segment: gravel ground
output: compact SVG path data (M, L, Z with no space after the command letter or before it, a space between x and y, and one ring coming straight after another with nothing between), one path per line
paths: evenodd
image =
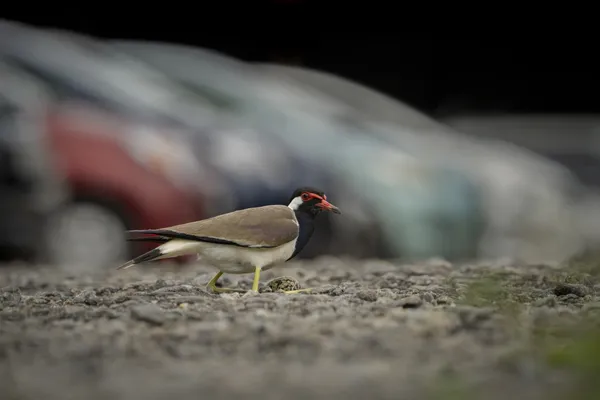
M139 266L125 271L109 270L90 275L44 267L8 266L0 269L0 398L7 399L164 399L168 396L179 400L203 398L318 399L346 398L351 399L504 399L510 396L531 399L591 399L589 391L600 389L588 375L599 373L600 352L598 342L586 342L582 327L595 320L600 306L600 287L589 273L563 273L558 267L513 265L502 262L459 265L434 260L417 265L395 264L380 260L366 261L324 258L293 262L261 275L263 294L211 294L204 289L215 270L198 264L179 270L167 264ZM279 276L288 276L304 287L319 287L315 293L290 295L275 292ZM251 275L222 277L223 286L251 287ZM581 340L564 342L575 335Z

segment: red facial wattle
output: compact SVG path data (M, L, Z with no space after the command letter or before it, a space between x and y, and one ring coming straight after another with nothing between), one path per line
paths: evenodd
M332 212L337 214L341 214L341 211L337 207L326 200L327 197L325 195L321 196L314 193L304 192L301 197L304 201L308 201L314 199L319 199L320 201L319 203L315 204L315 206L324 210Z

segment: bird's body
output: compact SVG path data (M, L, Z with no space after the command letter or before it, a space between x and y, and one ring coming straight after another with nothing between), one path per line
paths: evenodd
M290 217L294 222L295 227L291 228L298 232L288 236L292 239L278 246L243 246L182 239L173 239L158 247L169 257L198 253L198 258L214 266L224 273L237 274L252 273L258 267L264 271L272 268L277 264L284 262L291 258L295 251L298 239L299 225L292 210L284 206L268 206L267 211L271 211L273 207L283 207L288 209L284 212L290 212ZM250 208L242 211L261 212L265 209ZM240 211L235 211L224 215L235 218Z
M227 248L207 244L203 244L199 252L199 258L215 266L222 272L232 274L238 274L253 273L255 268L259 268L263 271L269 270L279 264L289 260L294 251L296 239L293 241L274 248L251 250L243 248L235 248L231 247Z
M130 231L136 233L156 235L152 238L140 238L131 240L150 240L164 242L160 246L122 265L117 269L124 269L140 263L185 255L197 254L199 258L214 266L220 271L211 282L213 290L217 290L214 284L223 273L236 274L255 273L255 280L252 290L257 290L260 271L268 270L296 256L308 242L314 230L314 220L319 211L328 210L339 213L338 209L327 201L324 193L308 188L301 188L295 191L288 206L277 205L249 208L235 211L204 220L159 229Z

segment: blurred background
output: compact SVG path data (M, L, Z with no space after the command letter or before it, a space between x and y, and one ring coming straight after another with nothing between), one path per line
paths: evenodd
M341 217L322 216L315 236L300 258L324 255L415 260L437 257L453 261L504 257L531 262L557 261L596 247L600 241L600 135L599 100L580 63L571 70L555 56L550 64L542 47L476 40L446 41L388 34L334 33L291 37L275 33L258 35L161 34L159 29L120 31L109 24L73 18L70 22L29 18L0 20L0 255L3 262L21 261L82 268L114 268L119 262L148 250L147 246L126 242L124 230L156 228L205 218L236 209L278 203L286 205L294 188L305 185L320 187L343 212ZM292 7L295 2L281 2L278 7Z

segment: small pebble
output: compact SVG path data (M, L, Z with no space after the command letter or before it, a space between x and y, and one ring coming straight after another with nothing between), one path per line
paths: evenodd
M357 297L362 300L370 302L372 302L376 301L378 297L376 291L372 290L362 290L357 293Z
M423 302L419 295L412 295L399 300L399 303L398 303L401 307L406 308L417 308L421 306Z
M131 317L134 319L145 322L155 325L162 325L165 321L166 317L163 310L159 306L152 304L144 304L135 306L131 310Z

